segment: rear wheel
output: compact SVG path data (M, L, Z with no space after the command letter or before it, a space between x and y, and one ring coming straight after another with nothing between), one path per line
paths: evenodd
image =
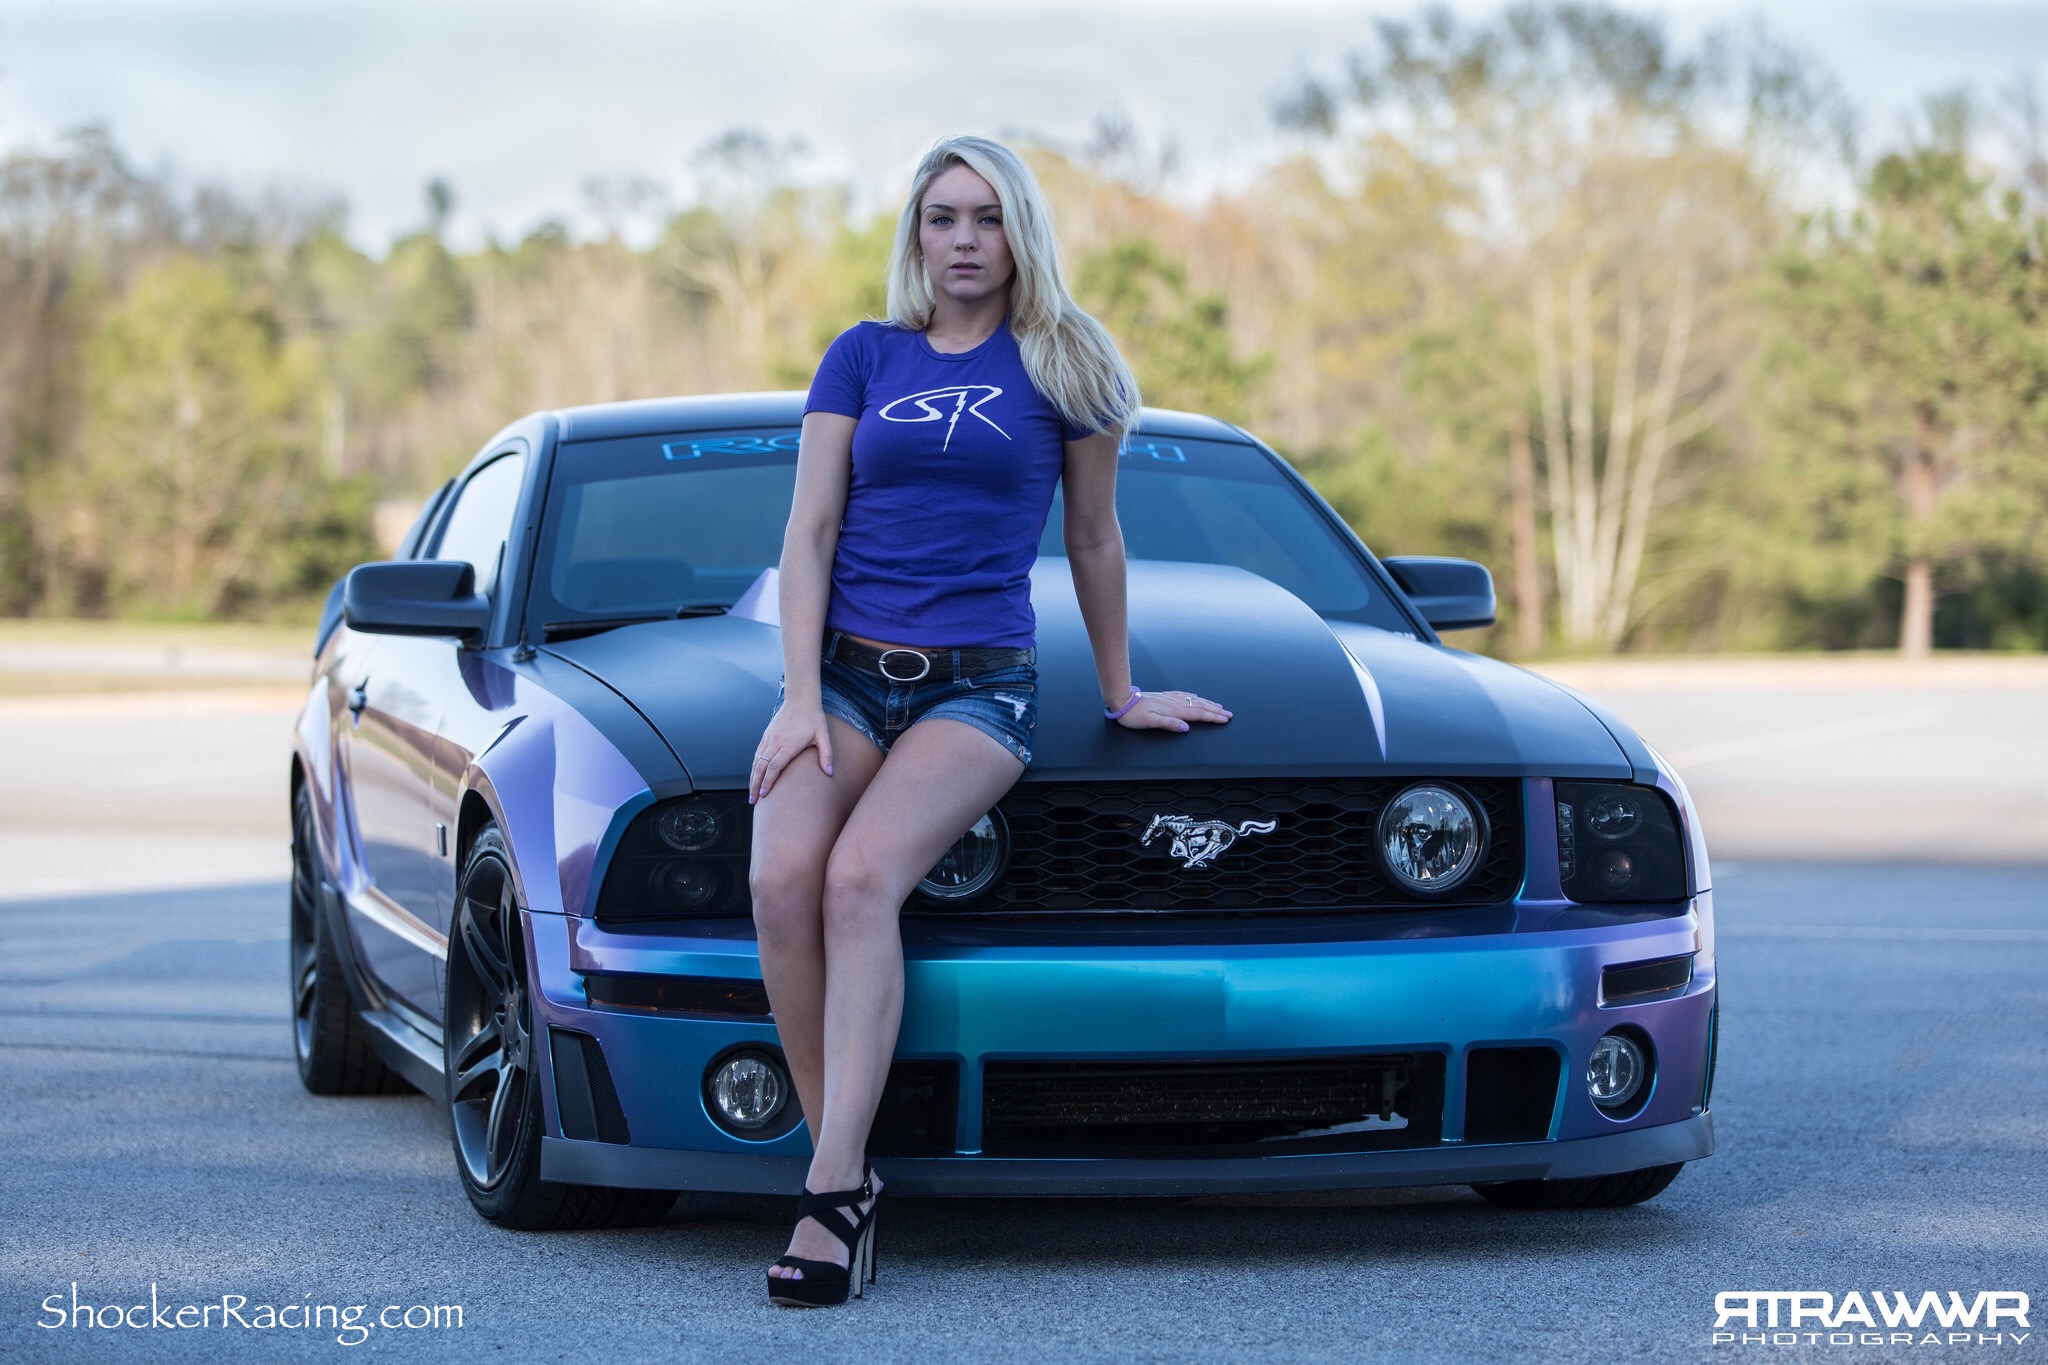
M1588 1209L1620 1207L1640 1203L1655 1197L1671 1184L1685 1163L1673 1163L1625 1173L1577 1179L1517 1181L1473 1185L1473 1189L1489 1202L1505 1207L1524 1209Z
M444 1040L447 1092L458 1172L473 1206L486 1218L503 1226L531 1230L580 1229L636 1225L659 1220L674 1202L673 1192L630 1190L549 1182L539 1178L543 1118L530 985L517 903L503 836L493 823L476 835L459 885L449 943Z
M319 902L318 854L310 788L302 782L294 791L289 943L295 1056L301 1081L310 1092L327 1095L394 1093L411 1087L376 1054L368 1031L349 996L339 952Z

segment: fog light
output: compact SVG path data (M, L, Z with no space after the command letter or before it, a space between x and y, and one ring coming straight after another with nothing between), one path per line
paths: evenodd
M727 1059L711 1077L708 1092L722 1119L734 1129L758 1130L772 1123L785 1105L790 1087L781 1066L772 1059L758 1053L739 1053Z
M926 897L945 902L959 902L971 899L986 889L1001 872L1007 852L1007 827L999 811L991 811L983 816L945 852L917 887Z
M1485 825L1475 806L1450 787L1436 784L1418 784L1399 793L1384 809L1377 824L1382 864L1395 881L1408 891L1424 895L1449 893L1468 879L1480 863L1485 841Z
M1624 1108L1640 1091L1647 1075L1647 1066L1643 1051L1636 1043L1624 1035L1611 1033L1600 1038L1594 1047L1586 1069L1586 1082L1589 1095L1601 1108L1610 1110Z

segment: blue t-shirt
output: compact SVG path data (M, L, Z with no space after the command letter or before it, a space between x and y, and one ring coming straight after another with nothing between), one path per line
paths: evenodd
M850 481L832 574L827 626L873 639L925 646L1029 647L1036 642L1029 576L1064 462L1064 441L1087 436L1088 429L1069 424L1031 382L1006 319L985 342L964 353L934 351L923 333L876 322L862 322L840 334L828 349L810 387L805 409L856 417Z

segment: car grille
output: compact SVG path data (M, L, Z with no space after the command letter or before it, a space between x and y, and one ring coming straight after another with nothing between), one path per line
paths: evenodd
M992 1061L985 1064L983 1080L983 1149L988 1155L1132 1154L1135 1148L1158 1154L1242 1155L1284 1150L1355 1150L1432 1145L1441 1138L1443 1058L1435 1053L1211 1060L1123 1061Z
M1405 894L1381 872L1375 854L1375 826L1383 804L1418 779L1390 779L1021 783L999 804L1011 831L1012 850L1007 870L985 894L960 908L969 913L1152 911L1363 910L1495 904L1511 897L1521 884L1524 863L1520 782L1503 779L1460 779L1453 782L1484 810L1490 833L1481 866L1468 881L1444 898ZM1235 838L1207 864L1189 869L1169 854L1170 838L1156 836L1148 848L1140 842L1154 816L1166 811L1227 824ZM1245 821L1272 820L1272 832L1234 834Z

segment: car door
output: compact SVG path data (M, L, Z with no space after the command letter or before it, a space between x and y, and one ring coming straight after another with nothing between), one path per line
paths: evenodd
M501 452L474 472L435 543L432 559L468 562L475 570L477 590L495 603L514 575L509 560L512 528L529 464L524 446L515 446ZM441 657L444 669L433 749L426 766L430 823L434 832L431 905L427 917L445 955L457 875L455 840L460 779L467 759L448 769L446 732L476 708L465 679L482 665L482 655L453 648ZM435 1018L441 1018L440 976L437 972Z
M450 692L457 684L460 643L450 637L379 636L366 663L366 676L349 701L356 713L352 741L357 817L371 882L365 894L350 901L361 960L387 990L430 1019L438 1020L452 878L450 855L451 819L437 809L434 793L435 746ZM474 565L478 592L495 594L500 555L524 473L523 453L513 449L478 467L461 486L422 558L465 561Z

